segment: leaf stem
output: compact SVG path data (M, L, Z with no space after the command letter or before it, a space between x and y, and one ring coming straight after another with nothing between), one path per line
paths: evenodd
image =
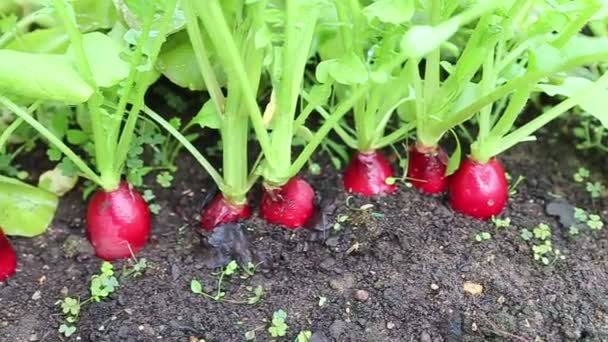
M101 178L74 152L48 129L34 118L26 111L4 96L0 96L0 103L10 110L16 115L30 125L53 145L58 148L61 152L75 164L84 175L85 177L99 185L102 184Z

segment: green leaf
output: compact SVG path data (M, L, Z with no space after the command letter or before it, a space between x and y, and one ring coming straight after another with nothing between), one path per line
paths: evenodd
M32 237L43 233L53 218L58 204L58 200L57 196L45 190L32 186L11 178L0 176L0 225L3 229L5 234L15 236L19 236Z
M100 87L111 87L117 84L128 76L130 67L129 63L123 60L120 56L122 50L120 45L119 45L109 37L99 32L95 32L83 35L83 44L86 56L93 75L95 83ZM76 57L74 52L71 45L65 55L77 66Z
M156 64L157 69L172 82L178 86L192 90L205 90L206 88L196 58L195 54L186 32L177 33L168 38L167 42L163 45ZM216 67L216 75L223 76Z
M383 22L395 24L400 24L409 20L414 13L415 5L413 0L377 0L363 9L363 12L369 19L376 18Z
M420 25L410 28L405 34L400 43L401 51L409 58L419 58L423 57L430 52L438 48L458 31L460 27L498 6L502 3L501 2L490 0L480 1L476 6L468 6L466 10L436 26Z
M234 274L237 269L238 269L238 265L236 261L232 260L233 261L230 261L226 267L225 266L224 273L226 275L230 275Z
M63 54L67 49L69 45L69 38L62 28L58 27L43 29L38 29L21 35L16 39L13 40L3 48L23 52L30 52L52 54Z
M81 77L74 68L67 57L59 55L36 54L7 50L0 50L0 93L16 96L32 100L55 101L71 104L84 103L94 91Z
M73 335L76 331L76 327L73 326L69 326L65 324L61 324L59 330L60 334L61 332L65 337L69 337Z
M351 52L346 55L338 59L332 59L323 61L317 65L316 72L316 78L322 83L328 83L332 79L339 83L348 85L357 84L362 84L368 80L368 71L363 61L353 52Z
M117 13L113 3L111 0L80 0L76 1L72 1L71 4L74 10L76 21L81 32L88 32L100 29L109 29L113 27L117 19Z
M561 84L539 84L537 87L550 96L560 95L568 97L575 95L575 94L588 88L594 89L590 95L583 98L579 105L583 110L597 118L605 128L608 128L608 112L606 109L606 102L608 99L608 89L603 89L595 87L591 88L594 82L585 78L572 76L574 77L566 77Z
M78 180L78 176L68 176L64 175L60 169L56 167L52 170L47 171L41 174L39 178L38 186L42 189L46 190L57 195L58 196L62 196L66 193L73 189L76 184Z
M203 291L202 284L197 280L193 279L190 284L191 292L195 293L196 294L201 294Z
M196 124L203 128L207 127L214 129L219 129L221 125L221 119L220 114L216 110L215 105L211 99L206 101L195 117L194 117L188 125L189 126Z
M81 145L89 141L90 137L86 133L81 130L75 129L71 129L67 130L66 135L67 141L71 144L77 145Z
M400 44L401 50L405 53L408 58L419 58L423 57L430 52L440 47L443 42L449 39L452 35L458 31L460 25L455 21L448 21L435 27L424 25L415 26L408 30L404 36Z

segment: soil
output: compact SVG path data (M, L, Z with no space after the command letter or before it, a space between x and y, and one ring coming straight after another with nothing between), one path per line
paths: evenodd
M375 199L347 198L341 188L341 175L330 166L322 166L322 175L303 174L326 199L338 206L330 218L330 226L342 216L341 230L331 227L325 240L309 230L292 232L270 225L255 217L246 222L246 236L263 260L252 277L231 276L225 283L226 300L242 300L251 296L250 288L262 285L265 295L257 305L216 302L190 292L190 281L196 277L208 291L214 290L217 277L206 265L205 237L198 233L197 216L211 183L187 154L181 155L173 190L154 188L163 212L155 217L151 241L138 257L147 259L149 266L144 275L119 279L120 285L108 299L83 307L76 333L69 339L57 333L62 317L56 302L68 295L86 298L91 276L99 272L100 261L93 256L84 235L85 204L78 190L63 198L55 220L46 234L35 239L12 239L20 259L19 273L6 284L0 284L0 341L244 341L246 332L256 329L257 341L273 341L267 330L274 311L281 309L287 313L288 335L274 340L291 342L302 329L314 332L313 341L608 341L608 228L595 233L584 229L573 239L555 217L547 215L544 207L558 196L577 206L608 217L608 200L591 200L583 185L571 180L578 166L587 166L599 181L607 160L585 165L585 158L570 146L546 141L542 144L522 144L501 158L513 178L525 175L503 216L511 219L511 227L498 229L493 224L464 217L451 211L443 197L428 197L403 185L395 195ZM532 244L519 237L521 228L531 229L543 221L552 228L551 242L564 258L552 258L547 266L533 259ZM474 236L484 230L493 234L490 240L478 243ZM117 271L129 262L115 262ZM361 210L366 203L374 206Z

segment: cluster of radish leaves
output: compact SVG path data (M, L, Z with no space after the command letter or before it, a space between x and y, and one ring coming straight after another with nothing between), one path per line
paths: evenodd
M50 146L49 156L57 161L64 156L70 162L63 162L62 171L77 170L77 174L105 190L116 189L125 170L138 154L142 142L134 138L146 90L159 77L154 65L165 37L180 24L176 10L176 1L140 1L116 2L126 21L115 20L114 5L111 1L81 1L73 6L62 0L56 0L48 7L42 6L16 23L12 31L5 33L0 40L0 48L0 104L16 116L15 126L25 123L33 127ZM0 216L0 223L9 234L34 235L42 232L52 217L57 200L42 190L35 192L31 189L17 190L26 186L13 179L3 180L2 185L6 190L1 193L10 195L17 191L28 197L29 207L18 201L7 202L7 212ZM54 106L64 111L72 111L76 117L86 118L87 123L78 122L83 131L56 131L32 111L23 109L24 104L34 109L40 106ZM27 232L14 232L14 220L22 208L34 209L34 215L46 224L24 225ZM54 22L56 25L17 36L23 22L32 22L32 18ZM64 142L64 138L73 145L79 145L93 156L96 173L89 163ZM158 140L158 136L141 135L142 140ZM141 165L136 163L130 169L142 173ZM110 29L107 34L88 30ZM37 43L55 41L55 45ZM68 120L69 115L63 114L63 120ZM62 119L62 115L58 114L55 121Z

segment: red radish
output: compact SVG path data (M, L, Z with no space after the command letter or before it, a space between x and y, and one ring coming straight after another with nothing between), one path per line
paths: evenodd
M440 146L435 146L431 148L416 145L409 148L408 175L409 181L417 188L427 193L435 194L444 192L447 186L446 170L449 158L446 152Z
M457 172L450 176L449 185L450 204L454 210L466 215L481 219L487 219L493 216L500 214L506 205L508 197L508 184L505 175L504 169L500 162L495 158L490 159L487 163L480 163L468 158L461 165Z
M88 236L97 256L105 260L111 260L130 257L141 249L148 239L151 227L151 221L148 207L142 196L127 183L123 181L116 190L110 192L98 191L93 195L88 207L87 216Z
M281 187L275 187L265 186L264 192L261 203L261 216L269 223L274 224L278 224L290 229L300 228L306 224L314 214L314 192L311 186L304 180L298 177L292 177L286 184Z
M5 281L10 277L15 274L17 266L17 257L15 252L7 238L4 235L0 227L0 281Z
M387 184L386 180L393 176L392 170L389 163L382 154L376 151L369 152L356 152L351 159L351 161L344 173L343 180L345 189L349 192L361 194L365 196L371 196L391 193L396 190L395 184Z
M251 215L251 208L247 203L243 204L234 204L227 200L222 194L218 192L209 204L203 211L201 219L201 227L207 231L212 231L217 226L223 224L235 222L249 218Z

